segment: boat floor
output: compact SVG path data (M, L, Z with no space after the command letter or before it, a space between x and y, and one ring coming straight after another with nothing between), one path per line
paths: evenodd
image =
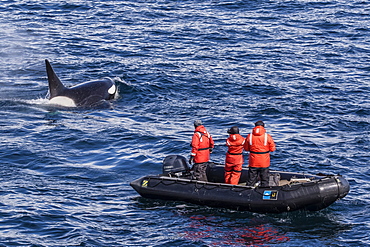
M296 181L292 180L291 181L285 180L280 180L279 182L279 186L282 186L298 182L302 183L306 182L310 182L309 181L308 179L301 179L300 181ZM246 185L245 181L244 183L240 183L237 185L245 186L246 186Z

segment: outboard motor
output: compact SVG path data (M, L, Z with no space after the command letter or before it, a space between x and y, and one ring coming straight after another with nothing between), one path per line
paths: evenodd
M185 157L178 155L170 155L166 157L165 158L163 162L163 174L176 177L184 176L189 175L190 169L190 168Z

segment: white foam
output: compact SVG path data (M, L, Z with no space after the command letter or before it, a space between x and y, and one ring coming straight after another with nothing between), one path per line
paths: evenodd
M44 105L49 104L49 100L45 98L40 98L38 99L28 100L24 101L29 104L36 105Z

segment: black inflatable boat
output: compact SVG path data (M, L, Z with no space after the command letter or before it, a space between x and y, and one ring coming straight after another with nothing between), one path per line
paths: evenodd
M245 211L264 213L279 213L300 210L318 211L327 207L347 195L350 189L348 181L340 175L323 175L325 174L312 175L301 173L274 171L270 171L271 182L269 187L249 186L245 186L245 182L247 177L248 169L243 169L239 185L230 185L224 183L224 165L208 162L207 174L208 182L194 180L186 159L182 156L176 155L171 155L166 157L163 163L163 174L159 175L148 175L131 182L130 185L142 196L148 198L183 201L201 205L228 208Z

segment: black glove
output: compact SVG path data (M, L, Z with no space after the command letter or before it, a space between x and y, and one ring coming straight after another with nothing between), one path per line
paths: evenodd
M212 148L209 149L211 154L213 152L213 148Z
M189 160L189 164L192 165L194 158L194 156L190 156Z

